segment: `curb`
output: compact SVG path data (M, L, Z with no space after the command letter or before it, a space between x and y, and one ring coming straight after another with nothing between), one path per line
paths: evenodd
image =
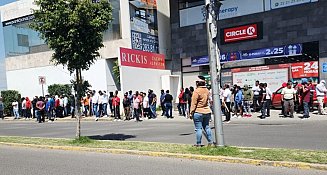
M170 153L164 152L139 151L133 150L114 149L98 148L90 148L74 146L58 146L42 145L28 144L12 143L0 142L0 145L20 147L24 147L44 149L50 149L59 150L72 151L95 152L102 153L121 154L140 155L144 156L161 157L176 158L189 159L207 161L217 162L232 163L245 164L259 166L265 166L282 167L302 169L309 170L309 169L314 170L318 170L327 171L327 165L320 164L316 164L297 162L273 161L239 158L220 156L209 156L189 154Z

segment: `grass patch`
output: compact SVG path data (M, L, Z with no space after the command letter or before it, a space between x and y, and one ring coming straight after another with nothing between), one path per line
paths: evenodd
M134 150L143 151L168 152L169 153L192 154L198 155L221 156L225 156L234 157L255 159L262 160L279 161L302 162L308 163L327 164L327 151L300 150L296 149L271 149L249 148L227 147L203 147L199 148L184 144L159 143L153 142L122 141L105 141L93 140L87 137L82 137L79 139L61 139L41 138L19 137L0 137L0 142L9 143L17 143L26 144L60 146L77 146L91 148L114 149Z

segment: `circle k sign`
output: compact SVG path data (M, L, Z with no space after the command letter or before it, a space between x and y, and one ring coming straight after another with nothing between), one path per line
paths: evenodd
M240 41L252 39L257 39L258 37L258 24L248 24L250 25L246 25L237 27L223 29L224 37L224 42L227 43Z

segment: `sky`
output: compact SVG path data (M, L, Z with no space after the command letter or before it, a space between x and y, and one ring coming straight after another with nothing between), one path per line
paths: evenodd
M0 6L4 5L11 2L15 2L17 0L0 0Z

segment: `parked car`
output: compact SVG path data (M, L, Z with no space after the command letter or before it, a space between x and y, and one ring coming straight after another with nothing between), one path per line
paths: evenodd
M282 89L285 87L282 87L278 88L274 93L273 91L272 97L272 101L271 106L274 108L281 108L281 102L282 94L281 96ZM313 98L313 106L316 107L318 106L317 96L316 95L316 91L314 91ZM324 102L324 106L327 106L327 97L325 94Z

